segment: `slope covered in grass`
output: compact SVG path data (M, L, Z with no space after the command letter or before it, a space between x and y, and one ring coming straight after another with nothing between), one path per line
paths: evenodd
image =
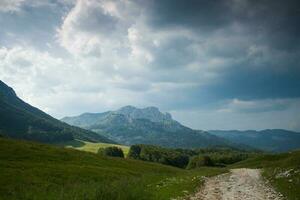
M262 155L255 158L250 159L241 162L233 166L238 168L242 167L259 168L263 168L263 174L277 190L290 200L296 200L300 199L300 151L291 152L282 154L266 155Z
M157 164L125 159L104 157L93 153L35 143L0 138L0 199L6 200L13 199L41 199L45 200L50 199L100 199L104 200L123 199L153 199L157 200L162 199L169 199L175 197L180 196L193 191L201 184L201 176L214 175L225 171L220 169L206 168L189 171Z

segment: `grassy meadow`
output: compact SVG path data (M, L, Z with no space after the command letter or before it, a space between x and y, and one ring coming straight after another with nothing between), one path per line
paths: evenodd
M31 199L36 200L41 199L45 200L60 199L81 199L92 200L97 199L106 200L137 199L141 200L145 199L161 200L181 197L196 190L201 184L203 180L202 176L210 176L225 172L227 169L209 168L202 168L195 170L185 170L159 164L127 159L106 157L93 153L36 143L0 138L0 199L6 200L15 199Z
M60 146L63 146L67 148L73 148L79 150L95 153L97 153L99 148L104 148L114 146L118 147L122 149L126 157L127 153L128 154L130 146L129 148L129 146L113 144L105 143L96 143L84 141L78 140L68 142L64 143L57 144Z

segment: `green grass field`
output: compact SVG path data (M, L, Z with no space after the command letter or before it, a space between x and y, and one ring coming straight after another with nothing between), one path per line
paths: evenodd
M30 142L12 140L0 138L0 200L21 199L36 200L41 199L46 200L55 199L88 200L99 199L104 200L125 199L136 200L151 199L159 200L175 198L189 193L193 193L202 183L202 176L210 176L225 172L225 169L209 168L203 168L196 170L185 170L158 164L126 159L106 157L92 153L59 147Z
M58 144L61 146L63 146L67 148L73 148L79 150L95 153L97 153L99 148L104 148L112 146L116 146L122 149L123 151L125 156L128 154L130 146L120 145L104 143L95 143L78 140L75 140L70 142Z
M249 159L241 162L232 166L235 168L245 167L252 168L263 168L263 176L280 192L286 197L290 200L299 200L300 198L300 151L294 151L296 152L284 153L285 154L265 155L258 156L255 158Z

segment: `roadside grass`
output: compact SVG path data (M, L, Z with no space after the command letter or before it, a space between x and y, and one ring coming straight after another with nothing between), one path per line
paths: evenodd
M262 155L243 161L231 166L234 168L248 167L249 168L263 168L263 172L262 174L274 187L278 191L285 196L288 200L299 200L300 198L300 151L291 152L280 154L266 155Z
M63 146L67 148L73 148L79 150L95 153L97 153L99 148L104 148L114 146L121 148L123 151L125 156L127 156L130 147L129 146L113 144L103 143L94 143L85 141L77 140L76 140L64 143L57 144L60 146Z
M207 167L204 167L193 170L185 170L186 173L184 173L175 177L168 177L156 183L151 185L151 193L155 195L153 199L161 200L168 199L187 199L187 197L194 193L198 191L201 186L204 182L204 177L208 177L217 175L219 174L228 172L229 171L224 168L223 169L217 168Z
M127 159L106 157L92 153L31 142L20 141L0 138L0 199L6 200L17 199L40 200L38 199L48 200L52 199L89 200L99 199L104 200L161 200L175 198L195 191L202 182L202 176L210 176L225 172L225 169L211 168L201 168L197 170L186 170L153 163Z

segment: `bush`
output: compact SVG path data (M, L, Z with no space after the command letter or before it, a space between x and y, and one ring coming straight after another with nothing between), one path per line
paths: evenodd
M113 146L111 147L101 148L98 150L98 154L101 154L107 156L115 157L119 157L124 158L124 154L122 149L118 147Z
M205 166L212 166L214 165L210 157L208 156L203 156L199 155L201 156L196 156L191 158L188 164L187 169L192 169Z

